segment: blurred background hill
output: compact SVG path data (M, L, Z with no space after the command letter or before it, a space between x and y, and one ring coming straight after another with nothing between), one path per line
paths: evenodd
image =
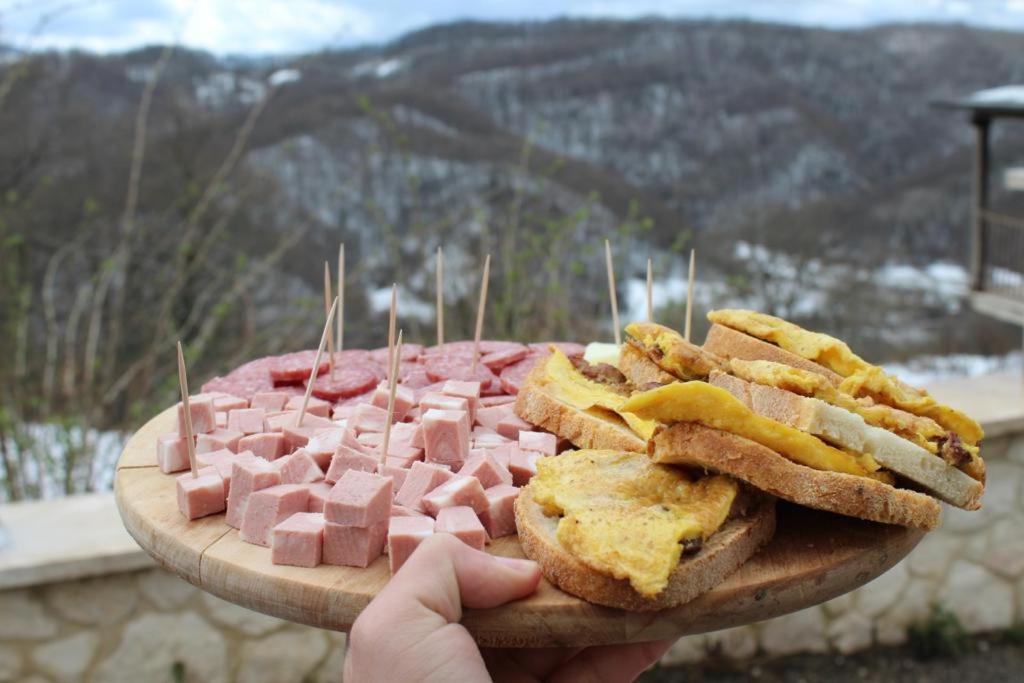
M97 429L131 428L174 399L173 341L185 341L194 384L257 356L312 346L322 325L321 270L344 241L348 255L345 344L372 348L383 344L389 285L399 282L401 323L409 339L431 343L433 335L433 252L446 249L448 338L470 336L482 255L494 255L486 337L611 339L601 241L614 242L620 299L629 314L642 315L645 259L655 259L657 318L680 326L687 252L696 246L698 257L698 316L711 307L750 306L843 336L861 354L877 362L965 354L1000 357L1019 346L1019 330L973 314L965 303L971 137L962 117L929 108L929 101L1024 79L1024 34L952 25L903 24L837 31L748 21L627 20L565 20L528 23L458 22L417 31L385 44L283 57L225 57L177 46L157 46L120 53L0 50L0 380L3 396L0 437L8 498L45 494L31 455L55 438L82 459L49 463L65 491L104 485L93 472ZM1011 163L1022 151L1021 139L997 128L997 163ZM57 433L39 434L40 423L63 425ZM997 200L1014 205L1014 196L997 189Z

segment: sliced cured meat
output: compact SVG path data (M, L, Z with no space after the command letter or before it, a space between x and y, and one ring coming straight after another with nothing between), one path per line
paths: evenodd
M532 351L544 353L549 353L549 347L553 345L563 352L567 357L583 357L585 350L585 346L572 342L543 342L539 343L531 343L529 346Z
M471 358L460 356L439 355L428 359L424 365L428 378L435 382L442 382L451 379L480 382L482 391L486 391L492 384L497 383L497 378L491 370L481 363L477 364L475 372L473 371Z
M422 353L424 348L421 344L403 343L402 347L401 358L402 362L414 362ZM388 351L387 347L382 347L369 352L370 359L382 366L386 368L388 357Z
M426 370L417 364L415 368L406 375L401 377L403 386L413 389L420 389L428 386L433 383L428 376Z
M271 378L275 384L291 384L301 382L308 379L313 369L313 364L316 358L316 351L310 350L286 354L275 358L269 369ZM326 358L322 358L316 374L321 374L328 369L329 363Z
M336 404L336 406L355 406L362 403L371 403L376 389L376 384L369 390L363 393L339 400Z
M521 360L529 354L529 350L526 346L520 345L516 345L515 347L489 352L481 358L481 362L493 371L496 372L505 367Z
M527 346L518 342L495 340L481 340L480 345L481 354L488 354L504 352L509 352L521 349L527 350Z
M534 353L520 361L503 369L500 375L500 383L503 390L507 393L513 395L517 395L522 384L535 365L548 355L543 353Z
M336 367L333 376L329 370L318 376L313 383L312 391L313 395L324 400L332 401L364 394L376 387L379 380L377 373L370 368L352 364L344 367Z

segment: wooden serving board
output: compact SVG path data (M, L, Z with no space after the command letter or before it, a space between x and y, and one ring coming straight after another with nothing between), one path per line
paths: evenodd
M766 619L817 604L854 589L880 575L906 556L924 535L921 531L877 524L780 504L776 537L731 577L708 593L683 606L658 612L636 613L593 605L567 594L543 580L534 596L496 609L466 611L462 622L481 645L501 647L576 646L645 641L716 630ZM177 510L174 476L161 473L155 464L156 435L175 431L175 411L169 408L146 424L131 438L118 462L115 484L116 501L127 530L156 561L200 588L239 605L292 621L334 630L347 631L360 612L390 578L386 557L364 569L323 565L312 569L272 565L269 549L242 542L220 514L188 523ZM522 558L523 554L515 536L495 540L487 549L493 554Z

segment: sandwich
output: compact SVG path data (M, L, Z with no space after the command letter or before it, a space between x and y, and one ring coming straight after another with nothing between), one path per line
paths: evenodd
M722 582L773 537L775 525L774 499L746 486L732 477L657 463L647 456L647 445L658 426L656 422L635 416L621 408L636 390L620 371L609 364L591 364L555 350L535 367L519 392L516 407L519 416L567 439L581 449L538 460L537 473L516 499L515 510L519 541L526 555L540 564L546 578L564 591L594 603L636 611L659 610L684 604Z

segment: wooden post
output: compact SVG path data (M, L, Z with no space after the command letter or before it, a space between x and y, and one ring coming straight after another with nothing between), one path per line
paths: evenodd
M987 225L985 213L988 209L989 133L990 119L980 116L975 116L972 121L975 131L975 159L973 184L971 256L970 267L972 290L980 291L985 288L984 276L985 248Z

